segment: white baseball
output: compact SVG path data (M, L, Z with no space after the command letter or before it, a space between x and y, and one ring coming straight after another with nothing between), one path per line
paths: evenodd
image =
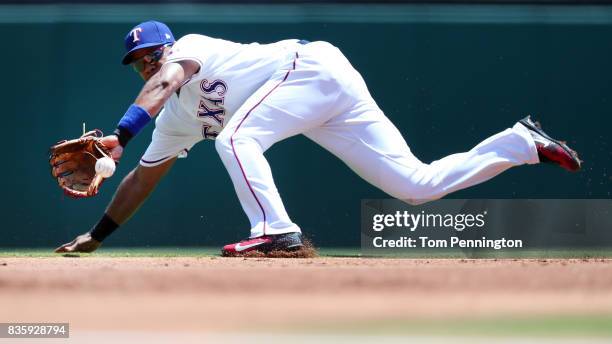
M116 167L115 163L112 158L107 157L103 157L103 158L98 159L95 166L96 173L105 178L109 178L110 177L114 174Z

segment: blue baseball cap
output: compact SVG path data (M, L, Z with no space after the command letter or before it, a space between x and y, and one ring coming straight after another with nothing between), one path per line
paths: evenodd
M137 25L127 33L124 40L126 52L122 60L122 64L126 65L131 63L131 57L132 53L138 50L151 47L174 43L175 41L174 36L166 24L156 21L147 21Z

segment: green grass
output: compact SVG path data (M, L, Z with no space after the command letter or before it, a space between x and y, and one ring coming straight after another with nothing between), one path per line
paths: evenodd
M583 338L587 337L612 338L612 314L605 315L572 315L562 316L558 315L538 316L478 318L462 319L425 320L421 319L408 319L404 320L394 319L345 323L329 323L324 325L287 329L287 331L315 333L332 333L336 334L349 333L356 335L397 335L426 336L497 337L526 337L559 338L564 337Z
M100 248L97 252L90 254L77 254L82 257L212 257L220 255L220 249L216 247L122 247L117 248ZM36 257L40 258L49 257L58 257L63 255L53 253L53 248L0 248L0 257ZM360 248L322 248L318 250L321 256L348 257L358 257L360 253Z
M376 258L421 258L425 259L444 258L452 259L471 258L498 258L502 259L523 258L539 259L544 258L612 258L612 249L576 250L563 249L547 250L533 250L529 249L501 251L486 251L467 254L458 250L445 250L441 249L435 250L391 251L384 255L378 254L374 255L362 254L360 247L350 248L342 248L324 247L318 249L319 255L323 257L353 257ZM109 248L104 247L93 254L78 254L82 257L201 257L211 257L220 255L220 249L216 247L113 247ZM53 253L53 248L0 248L0 257L56 257L61 255Z

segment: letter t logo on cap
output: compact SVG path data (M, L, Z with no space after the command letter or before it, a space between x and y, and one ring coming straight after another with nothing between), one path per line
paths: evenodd
M133 41L134 43L140 40L139 36L138 38L138 33L141 32L142 32L142 28L138 27L131 31L131 33L133 37Z

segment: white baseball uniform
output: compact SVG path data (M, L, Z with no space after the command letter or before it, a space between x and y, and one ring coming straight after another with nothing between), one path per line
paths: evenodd
M468 152L451 155L429 164L423 163L414 156L400 133L379 108L371 96L362 77L337 48L326 42L298 43L297 39L268 44L241 44L199 35L187 35L176 41L166 63L188 59L196 61L201 69L180 90L180 94L171 97L158 117L151 143L141 160L142 166L153 166L173 157L185 155L193 145L203 139L216 139L216 149L230 175L239 200L251 223L251 237L300 231L288 215L274 183L270 167L263 154L274 143L297 134L303 134L341 159L362 178L394 197L415 204L437 199L450 193L485 181L513 166L539 162L534 140L527 129L519 124L486 139Z

